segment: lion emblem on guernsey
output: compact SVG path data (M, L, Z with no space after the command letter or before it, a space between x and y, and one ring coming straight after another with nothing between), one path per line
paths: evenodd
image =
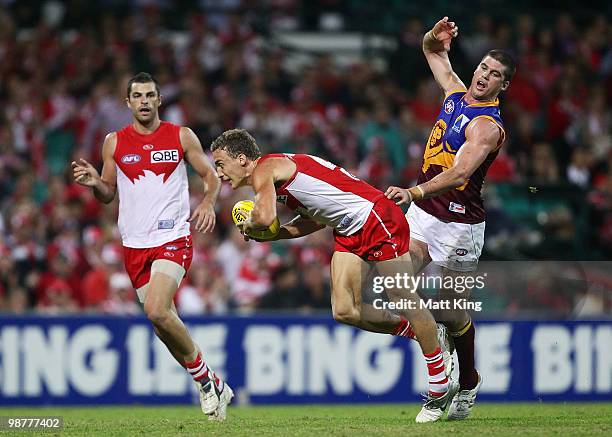
M454 110L454 101L450 100L446 102L444 108L446 114L451 114Z

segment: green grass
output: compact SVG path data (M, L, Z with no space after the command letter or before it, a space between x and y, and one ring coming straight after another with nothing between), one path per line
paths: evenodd
M261 436L427 436L444 435L453 436L511 436L516 437L526 435L541 436L612 435L612 403L584 404L491 404L481 403L476 406L472 417L462 422L443 421L431 424L416 424L413 419L421 407L415 404L367 405L232 407L228 408L228 420L224 423L207 422L197 406L155 407L125 406L121 407L59 408L2 408L0 415L62 415L66 425L60 435L108 436L113 435L150 435Z

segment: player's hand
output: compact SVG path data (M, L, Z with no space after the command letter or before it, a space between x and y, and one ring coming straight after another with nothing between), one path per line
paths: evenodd
M410 204L412 200L412 196L410 192L406 189L398 187L392 186L386 190L385 195L388 199L395 200L396 205L406 204Z
M435 39L436 39L442 43L446 51L449 51L452 39L458 36L458 26L454 23L456 22L448 21L448 17L444 17L444 18L437 22L432 29L432 33Z
M195 222L195 227L196 231L205 233L210 232L213 230L216 222L216 218L215 214L214 207L210 202L204 201L198 205L193 212L188 222Z
M97 185L100 180L100 176L98 172L90 163L85 160L81 158L78 163L76 161L72 161L71 165L73 170L73 176L76 182L84 186L93 187Z
M236 226L240 231L244 236L245 231L248 227L247 221L248 221L248 219L246 220L240 221L236 223Z
M251 228L250 222L250 218L247 219L236 223L236 225L240 231L240 232L243 236L244 240L247 241L252 240L260 242L261 240L248 236L247 233Z

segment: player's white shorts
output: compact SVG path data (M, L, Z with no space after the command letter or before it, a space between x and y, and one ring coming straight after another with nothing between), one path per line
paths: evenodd
M422 241L427 244L430 257L435 264L445 267L451 270L463 272L476 270L478 261L481 254L484 242L485 222L474 224L442 221L412 203L406 215L410 228L410 239Z

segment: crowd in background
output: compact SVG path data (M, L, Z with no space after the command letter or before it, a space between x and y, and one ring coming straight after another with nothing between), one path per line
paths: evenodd
M140 70L153 73L162 86L162 119L191 127L205 147L226 128L243 127L253 133L264 153L277 151L315 154L342 166L381 189L393 184L410 187L418 174L426 139L440 109L442 95L431 76L421 51L422 36L436 20L407 16L392 35L397 47L385 54L387 68L380 69L366 60L340 67L332 54L315 55L297 72L287 68L288 49L269 44L270 31L281 29L298 30L319 23L304 3L297 0L239 1L202 1L191 10L180 1L138 1L123 9L120 1L105 0L93 14L82 1L48 2L40 9L27 2L7 2L0 9L0 299L0 310L21 313L33 309L47 313L90 311L132 315L140 311L122 262L122 249L116 226L117 202L101 206L89 190L72 182L69 162L82 156L99 168L103 136L131 122L131 113L125 104L127 79ZM466 84L482 55L492 48L506 48L517 58L518 71L500 105L509 139L489 171L485 196L490 214L485 255L524 258L544 242L559 242L545 258L570 257L576 240L591 250L582 251L583 256L604 260L612 253L612 145L610 108L612 57L610 25L605 15L574 16L564 12L541 19L535 14L515 13L502 20L482 9L475 15L456 18L462 32L450 51L453 65ZM258 244L244 241L229 216L233 202L252 196L248 191L233 192L225 185L219 199L214 233L194 236L195 258L175 302L183 315L286 308L329 311L329 266L332 239L329 229L291 242ZM543 308L570 314L582 300L570 293L558 294L554 288L528 287L525 296L498 295L497 307L518 314L523 306L541 300ZM327 5L336 16L344 14L350 28L350 2L314 2L320 15ZM538 210L532 227L515 219L526 210ZM198 179L191 177L192 206L198 203L202 191ZM609 290L593 311L612 311ZM265 24L256 14L258 2L270 6ZM530 200L549 190L558 190L551 201ZM611 285L605 277L597 283L608 291ZM174 6L184 7L180 13L167 13Z

